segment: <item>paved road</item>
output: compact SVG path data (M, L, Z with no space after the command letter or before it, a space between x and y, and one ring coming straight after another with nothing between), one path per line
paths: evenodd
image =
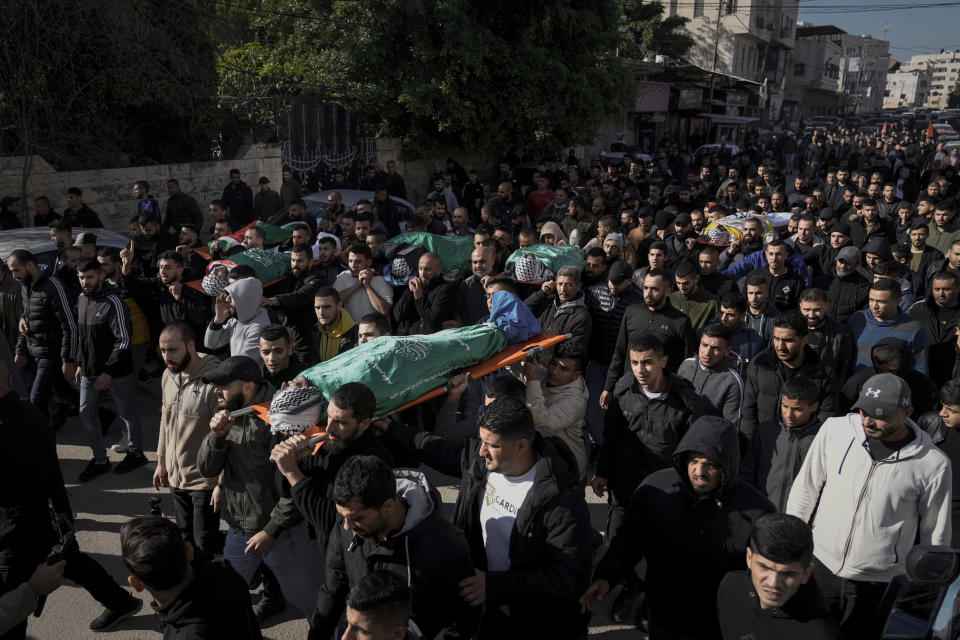
M124 476L106 474L87 484L76 484L76 478L91 456L78 418L71 418L58 436L58 452L76 518L80 548L98 560L125 587L127 574L119 556L119 532L121 524L131 517L149 513L148 497L156 494L151 485L153 463ZM139 614L124 621L110 634L95 634L88 630L88 623L101 613L101 607L86 591L69 583L50 596L41 619L31 618L27 636L39 640L113 638L128 640L160 637L155 631L156 620L146 592L140 594L144 601L144 607ZM154 463L159 417L159 382L155 381L150 388L140 386L137 391L144 409L140 413L148 457ZM269 619L263 630L265 639L290 640L306 638L307 624L288 608L286 614ZM595 617L590 635L607 640L622 640L643 638L636 629L611 624L602 603L602 614ZM456 487L453 478L431 474L449 508L456 499ZM593 525L602 530L606 506L588 494ZM172 513L172 503L168 494L163 495L163 506L165 513ZM119 420L108 435L110 443L118 438ZM115 464L123 456L110 452L111 459Z

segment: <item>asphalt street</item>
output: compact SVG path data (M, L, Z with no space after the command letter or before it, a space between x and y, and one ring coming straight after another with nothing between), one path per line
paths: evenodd
M125 475L105 474L86 484L78 484L75 479L91 457L78 417L71 417L58 435L58 454L76 518L77 536L81 549L100 562L117 581L134 593L126 583L127 573L120 559L119 531L122 524L132 516L149 514L148 497L158 494L152 486L159 418L159 380L147 386L138 385L146 454L152 463ZM63 587L51 595L40 618L30 617L27 637L41 640L102 638L135 639L161 637L156 630L156 618L147 592L140 593L145 605L138 614L125 620L108 634L88 631L89 622L101 613L102 608L87 592L66 581ZM306 638L307 624L290 606L285 613L268 619L263 629L263 637L275 640L290 640ZM609 620L608 609L615 591L600 606L600 614L594 617L590 632L591 636L607 640L636 639L644 637L635 628L615 625ZM447 508L451 507L457 496L456 480L426 470L439 488ZM602 531L607 507L587 490L594 527ZM117 419L107 436L108 444L118 441L121 422ZM169 494L164 493L162 505L165 513L172 513L172 502ZM116 464L123 456L111 451L110 458Z

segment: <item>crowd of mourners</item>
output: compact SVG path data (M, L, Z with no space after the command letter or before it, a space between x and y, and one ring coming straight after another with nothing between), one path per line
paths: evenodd
M868 135L841 128L799 137L790 132L693 156L667 138L647 161L629 154L613 165L567 158L518 177L519 158L506 157L491 180L451 160L422 188L428 195L406 211L407 185L393 162L330 174L322 216L309 214L304 189L286 169L278 192L261 176L256 194L235 169L221 197L202 207L171 178L164 211L145 181L135 184L129 246L98 244L99 217L73 187L60 214L46 196L34 199L33 225L48 227L57 257L52 265L21 248L6 256L0 284L0 638L25 638L28 618L65 577L83 587L105 608L89 629L106 632L150 601L167 638L261 638L261 623L290 606L308 622L308 638L582 638L601 598L616 621L637 626L652 639L878 638L885 621L881 601L914 545L960 545L953 461L960 459L960 334L960 227L956 221L959 159L919 132L895 128ZM519 297L549 334L569 334L559 345L482 379L456 374L443 396L390 416L375 416L378 389L349 381L326 399L300 373L385 336L421 335L490 321L491 298L500 290ZM141 384L159 376L162 400L153 488L169 493L172 512L131 517L121 528L121 553L133 595L75 543L72 512L57 456L54 435L76 414L93 453L77 483L145 467ZM457 273L436 253L424 250L403 279L382 249L390 237L413 231L473 239L470 273ZM208 259L254 248L289 254L290 274L277 282L261 282L250 265L208 270ZM511 255L533 269L537 244L579 247L584 265L530 274L506 267ZM457 479L457 502L448 514L424 467ZM0 200L0 227L15 228L26 218L16 197ZM608 499L605 531L592 528L586 494ZM271 247L262 220L290 229L290 237ZM371 197L345 206L340 190L367 190ZM237 246L212 243L241 231ZM269 419L247 407L270 406ZM114 423L123 437L108 444Z

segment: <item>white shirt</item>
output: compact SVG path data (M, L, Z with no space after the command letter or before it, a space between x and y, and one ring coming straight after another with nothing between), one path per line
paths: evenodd
M510 569L510 542L517 514L534 482L538 462L525 474L513 477L494 472L488 472L484 501L481 507L480 516L487 559L487 571L505 571Z
M365 289L361 287L344 303L344 307L355 322L359 323L364 316L377 311L373 306ZM393 288L379 275L373 277L371 285L378 295L392 305ZM349 289L359 281L348 269L338 275L333 286L339 292Z

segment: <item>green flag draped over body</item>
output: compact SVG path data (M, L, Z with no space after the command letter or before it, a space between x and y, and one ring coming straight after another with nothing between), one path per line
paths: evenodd
M445 383L459 370L487 359L506 348L507 342L503 331L490 322L461 328L445 330L429 335L403 336L384 336L353 348L329 360L311 367L302 373L328 400L339 387L348 382L360 382L372 390L377 398L376 415L383 416Z
M269 283L284 277L290 273L291 267L289 254L252 248L232 255L227 258L218 260L212 260L206 271L210 272L217 264L222 264L231 268L237 265L247 265L253 268L259 281L264 284Z
M560 268L567 266L571 266L582 272L585 265L583 253L576 245L563 245L555 246L541 243L518 249L511 254L505 264L505 271L511 271L518 259L527 254L532 254L555 275Z
M397 244L406 244L423 247L428 251L439 255L445 272L458 269L469 274L471 263L471 254L474 249L473 236L443 236L426 232L408 232L390 239L388 243Z

